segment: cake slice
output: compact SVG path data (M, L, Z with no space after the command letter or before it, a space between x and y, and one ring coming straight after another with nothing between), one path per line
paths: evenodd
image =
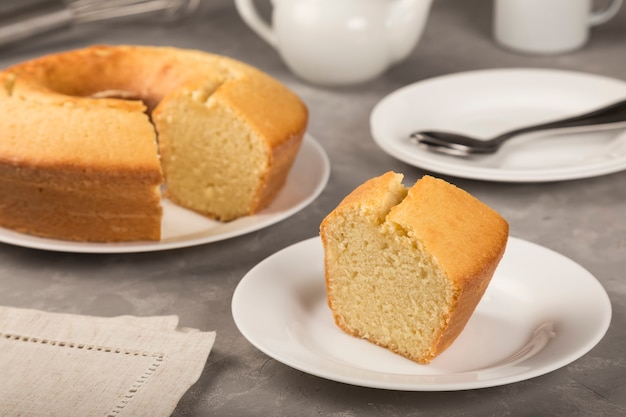
M365 339L421 364L426 364L449 347L461 332L481 299L504 252L508 236L508 223L496 212L466 192L440 179L425 176L408 189L403 186L401 173L388 172L362 184L346 197L323 221L320 228L325 257L325 274L328 302L337 325L348 334Z

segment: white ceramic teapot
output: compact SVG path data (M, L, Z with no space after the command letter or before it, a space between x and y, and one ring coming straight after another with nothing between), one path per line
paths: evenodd
M286 64L295 74L312 83L329 86L360 83L377 77L392 65L406 58L414 48L423 31L429 12L432 0L273 0L272 27L260 17L252 0L235 0L236 7L243 20L262 38L276 49Z

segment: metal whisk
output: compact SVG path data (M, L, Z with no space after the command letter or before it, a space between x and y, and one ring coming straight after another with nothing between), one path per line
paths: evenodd
M156 19L160 21L172 21L189 15L197 9L200 0L18 0L0 5L0 47L5 46L32 37L79 24L102 21L115 21L145 18Z

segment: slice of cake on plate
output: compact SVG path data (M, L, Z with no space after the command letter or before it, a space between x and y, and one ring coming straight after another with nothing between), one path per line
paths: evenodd
M325 269L328 303L337 325L347 333L367 340L419 363L426 364L450 346L462 331L483 295L504 252L508 237L508 224L498 213L466 192L440 179L425 175L407 190L402 183L403 175L392 172L369 180L355 189L323 220L320 230L325 256Z

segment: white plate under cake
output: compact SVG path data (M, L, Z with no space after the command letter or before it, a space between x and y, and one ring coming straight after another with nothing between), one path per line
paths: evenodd
M327 156L320 144L307 134L284 187L269 207L254 215L242 217L230 222L219 222L180 207L166 200L161 201L164 207L163 226L163 236L160 241L152 242L93 243L85 242L74 242L36 237L0 228L0 242L31 248L69 252L96 253L113 253L157 251L200 245L232 238L270 226L295 214L311 203L323 190L327 183L330 173L330 164Z
M554 371L576 360L588 352L604 337L611 320L611 305L606 291L593 275L575 262L547 248L513 237L509 238L507 249L486 292L464 330L451 346L428 365L420 365L366 341L348 335L336 327L326 301L322 244L320 238L315 237L290 246L265 259L246 274L236 289L232 301L232 312L237 327L248 341L265 354L291 367L323 378L360 386L407 391L447 391L490 387L522 381Z

